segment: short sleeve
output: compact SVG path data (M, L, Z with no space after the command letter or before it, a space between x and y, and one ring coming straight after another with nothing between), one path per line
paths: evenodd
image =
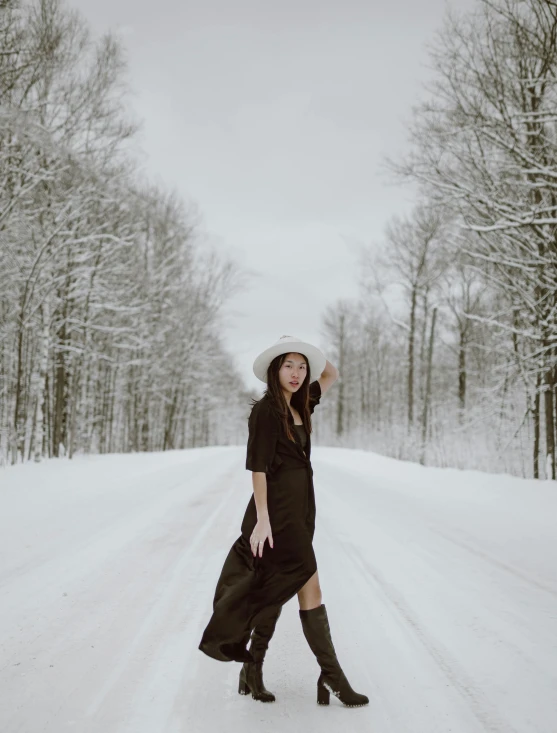
M320 381L316 380L311 382L309 386L309 405L310 413L313 413L315 406L320 403L321 393Z
M248 419L248 428L249 432L248 437L246 461L246 469L257 472L267 472L272 462L275 452L277 437L277 431L276 424L271 415L268 406L260 402L253 406L251 413Z

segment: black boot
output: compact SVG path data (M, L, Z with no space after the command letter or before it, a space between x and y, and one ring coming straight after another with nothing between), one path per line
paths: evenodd
M255 660L253 663L244 663L240 672L239 681L239 693L246 695L251 692L253 698L265 702L275 701L275 695L265 688L262 675L262 665L270 640L274 633L277 621L282 611L282 605L277 608L272 608L265 618L259 621L253 629L249 651Z
M330 691L340 699L343 704L349 706L362 706L369 703L369 699L366 695L357 693L352 689L338 662L333 644L325 605L321 604L318 608L306 610L299 610L303 631L309 645L316 657L321 670L317 685L317 703L325 705L329 705Z

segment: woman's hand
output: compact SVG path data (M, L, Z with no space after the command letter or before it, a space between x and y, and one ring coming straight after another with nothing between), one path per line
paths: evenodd
M259 549L259 556L262 557L264 543L267 538L271 548L274 547L271 527L269 517L258 519L250 538L250 543L253 555L256 556Z

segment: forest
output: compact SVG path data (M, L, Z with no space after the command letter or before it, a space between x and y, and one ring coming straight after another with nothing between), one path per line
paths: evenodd
M475 469L543 479L556 479L557 401L557 3L544 0L478 0L472 12L447 11L427 48L433 78L407 116L408 150L384 159L382 175L403 191L412 190L416 205L386 221L381 240L362 246L354 277L354 297L333 300L319 318L323 350L341 374L315 422L317 444L367 450L428 465ZM212 249L202 235L197 208L149 181L140 170L133 144L140 126L127 102L125 50L111 33L95 40L85 20L60 0L37 0L31 3L5 2L0 5L0 465L80 453L150 451L244 442L250 393L223 342L227 301L244 283L241 267Z

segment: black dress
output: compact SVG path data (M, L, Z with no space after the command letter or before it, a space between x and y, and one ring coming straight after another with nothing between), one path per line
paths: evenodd
M209 656L220 661L252 662L253 658L246 648L252 630L257 623L293 597L317 571L317 564L312 544L315 528L316 509L311 462L311 437L303 427L294 426L296 442L288 440L266 394L253 407L248 420L249 433L247 446L246 469L253 471L265 471L267 480L267 502L274 546L265 541L262 557L253 555L249 541L257 520L257 511L253 492L248 503L241 526L241 534L231 547L225 560L215 591L212 615L204 631L198 648ZM311 414L320 400L322 390L316 379L309 387Z

